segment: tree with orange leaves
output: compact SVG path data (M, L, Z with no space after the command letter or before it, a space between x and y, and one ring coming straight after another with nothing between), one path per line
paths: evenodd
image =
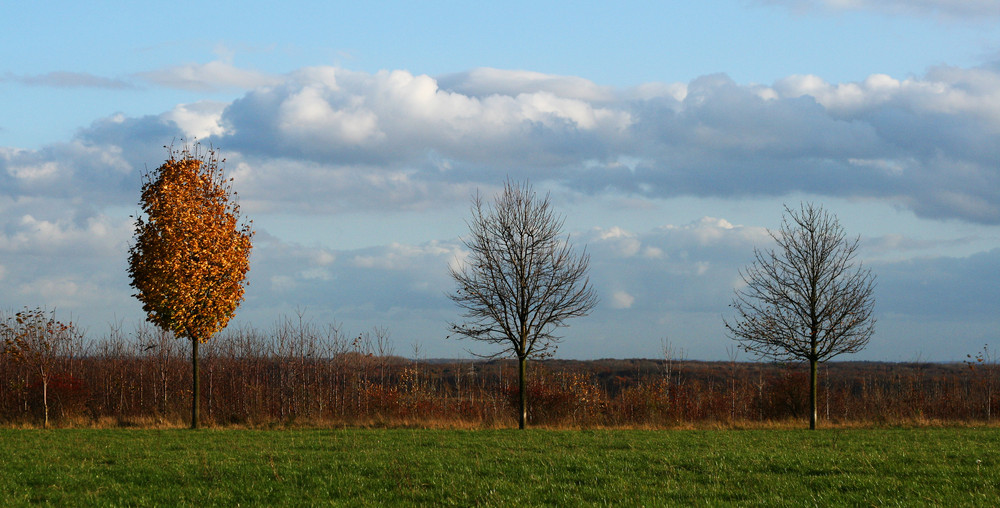
M241 223L239 206L231 186L232 179L225 179L218 152L211 148L203 154L198 143L193 148L186 146L180 150L169 149L169 159L155 170L145 175L140 202L144 215L136 218L134 243L130 249L128 273L149 321L161 328L191 341L193 374L192 409L191 428L199 426L199 388L198 347L227 325L244 296L245 277L248 270L252 235L251 223Z

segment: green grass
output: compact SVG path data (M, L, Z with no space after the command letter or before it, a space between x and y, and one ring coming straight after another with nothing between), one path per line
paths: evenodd
M0 502L6 505L37 503L65 506L94 505L433 505L606 505L629 506L724 505L947 505L999 505L1000 497L1000 429L829 430L708 430L704 431L400 430L20 430L0 429Z

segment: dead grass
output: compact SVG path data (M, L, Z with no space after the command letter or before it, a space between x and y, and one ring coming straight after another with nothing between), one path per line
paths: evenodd
M292 420L280 421L227 423L202 420L202 428L226 430L267 430L350 429L422 429L445 430L494 430L516 428L516 422L513 418L502 421L482 421L411 417L407 418L378 418L337 420L299 418ZM806 420L789 418L778 420L754 421L696 421L665 424L653 423L610 425L581 424L572 422L562 423L531 425L530 428L550 430L777 430L800 430L807 426ZM960 428L1000 428L1000 420L990 422L920 418L909 419L870 421L819 421L818 429L915 429ZM156 417L106 418L92 419L79 417L58 419L50 423L49 429L182 429L189 427L189 421L181 418ZM41 422L0 422L0 429L42 429Z

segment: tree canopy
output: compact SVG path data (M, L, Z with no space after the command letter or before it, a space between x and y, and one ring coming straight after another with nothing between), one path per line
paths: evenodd
M250 223L240 223L239 206L231 187L231 180L226 180L216 151L200 154L197 144L194 149L187 148L170 152L170 158L145 178L142 188L141 203L144 216L136 217L135 242L130 251L128 271L134 287L149 321L179 336L204 342L227 325L243 298L253 233Z

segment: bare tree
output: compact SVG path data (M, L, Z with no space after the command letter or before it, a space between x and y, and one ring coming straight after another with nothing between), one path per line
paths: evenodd
M83 333L73 322L65 323L55 320L55 311L49 312L41 308L31 309L26 308L12 316L8 316L0 322L0 357L8 355L15 361L23 362L37 373L41 382L43 410L43 428L47 428L49 421L49 404L48 389L53 376L63 361L73 358L83 337Z
M835 216L810 203L801 205L798 211L786 207L782 225L779 232L768 232L777 244L777 250L754 250L755 262L740 273L746 286L737 289L731 305L735 311L735 319L723 320L731 338L739 342L746 351L777 360L797 359L808 361L810 365L810 429L815 429L817 416L817 364L840 354L858 352L866 346L873 333L875 321L873 316L875 276L855 261L860 238L849 240Z
M519 428L525 428L527 418L526 363L529 358L543 358L552 355L561 339L553 332L569 318L587 315L598 302L588 277L589 256L585 252L578 256L574 253L568 237L562 235L564 219L554 214L548 195L539 200L529 183L518 184L508 180L492 207L485 206L481 195L477 194L473 201L470 235L462 241L470 253L460 268L451 268L451 274L459 288L449 297L464 310L465 323L452 325L453 332L460 336L502 346L502 350L488 357L515 356L519 365Z

